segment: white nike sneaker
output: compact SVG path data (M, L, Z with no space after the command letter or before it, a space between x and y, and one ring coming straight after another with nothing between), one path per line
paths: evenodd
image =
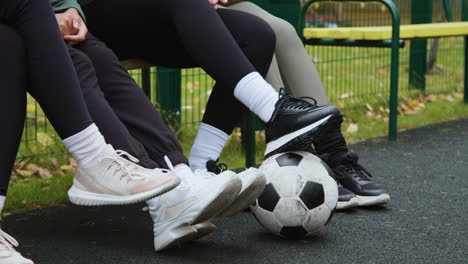
M71 202L78 205L89 206L112 205L121 205L132 204L147 200L160 195L176 187L180 183L180 179L173 172L166 170L153 170L147 169L135 164L138 160L126 152L119 150L115 151L111 145L107 145L95 166L90 168L77 168L73 184L68 193ZM125 155L129 160L125 159Z
M241 181L235 173L231 171L227 171L217 175L210 173L205 170L197 170L192 177L183 177L182 184L177 187L173 190L157 198L156 206L149 207L149 212L152 217L154 224L154 244L156 252L169 248L179 246L185 242L192 240L198 237L196 229L192 226L213 218L225 209L226 205L231 204L238 195L242 185Z
M18 242L11 236L7 234L7 233L0 229L0 264L35 264L29 259L25 258L18 252L13 248L18 246Z
M250 168L238 173L238 177L242 180L242 188L239 194L232 204L225 209L219 216L222 217L229 217L237 214L243 210L249 207L250 203L251 203L261 195L265 187L266 183L266 177L261 171L256 168Z

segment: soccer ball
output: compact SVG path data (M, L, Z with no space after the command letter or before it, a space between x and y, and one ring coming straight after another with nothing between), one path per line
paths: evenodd
M298 239L315 234L321 230L330 220L336 207L338 198L338 189L335 180L331 177L332 173L328 166L317 157L310 153L301 151L295 151L293 152L281 153L270 157L264 161L259 170L263 172L267 178L267 183L264 191L251 206L251 211L259 223L274 234L278 235L285 238Z

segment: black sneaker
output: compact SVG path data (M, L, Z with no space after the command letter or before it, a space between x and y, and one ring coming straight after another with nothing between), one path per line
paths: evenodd
M350 191L355 194L359 202L359 206L368 206L385 204L390 201L390 196L381 188L375 184L368 178L373 176L360 165L357 163L359 158L357 154L352 152L349 152L344 155L341 164L331 169L334 171L336 180Z
M264 154L266 158L275 154L291 150L301 150L311 145L314 138L320 134L328 130L328 126L333 126L340 125L342 119L340 110L335 106L331 105L321 106L317 106L315 99L308 97L303 97L297 98L289 96L283 88L279 93L279 100L275 106L275 110L270 121L265 124L266 138L266 149ZM303 99L310 99L315 102L312 104Z
M336 210L343 210L348 209L359 206L359 201L355 194L341 185L342 184L338 183L338 201L337 205Z

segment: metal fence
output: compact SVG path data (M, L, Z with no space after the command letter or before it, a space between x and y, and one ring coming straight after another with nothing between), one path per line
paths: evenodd
M306 48L312 60L316 65L332 102L341 106L348 107L370 101L379 101L386 102L389 94L390 50L377 48L319 47L306 46ZM429 58L436 59L434 66L428 71L426 92L431 93L437 93L460 89L463 85L463 39L455 37L428 41ZM382 5L374 3L361 4L357 3L338 4L334 3L322 3L312 7L312 13L307 16L307 25L320 27L371 26L390 25L391 18ZM214 82L202 69L182 69L181 76L181 111L176 114L181 121L172 127L175 131L189 136L189 142L193 137L203 115L205 106ZM39 108L32 98L28 98L28 116L25 126L22 143L18 155L18 159L22 159L63 150L60 144L54 144L57 140L55 133ZM410 43L400 52L400 94L404 96L412 91L408 84L409 50ZM394 0L400 11L402 24L409 24L411 20L411 1L403 0ZM158 108L158 89L163 89L157 85L157 76L165 73L157 73L156 68L151 68L151 100ZM445 21L442 5L442 0L433 0L433 12L432 16L434 22ZM461 0L451 0L454 18L457 22L461 17ZM140 70L135 70L130 73L140 85L143 80ZM171 116L163 112L163 116Z

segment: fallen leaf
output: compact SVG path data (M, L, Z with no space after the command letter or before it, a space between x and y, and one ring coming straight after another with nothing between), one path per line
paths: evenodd
M446 100L444 101L450 102L454 102L455 99L450 95L447 95L444 99Z
M58 169L60 165L57 159L55 158L54 157L51 161L52 164L54 168Z
M24 170L16 169L16 173L19 175L23 176L24 177L29 177L33 175L34 173L30 171L26 170Z
M76 168L77 167L77 163L76 160L71 157L69 159L69 163L71 166Z
M346 131L349 133L355 133L357 132L359 128L358 129L358 124L356 123L351 123L348 127Z
M47 179L52 178L52 175L48 169L43 168L39 168L39 176L44 179Z
M40 167L38 165L31 163L27 164L24 168L26 170L32 172L32 174L34 174L39 171Z
M60 169L66 172L68 172L74 169L73 168L71 165L63 165L59 167L61 168Z

